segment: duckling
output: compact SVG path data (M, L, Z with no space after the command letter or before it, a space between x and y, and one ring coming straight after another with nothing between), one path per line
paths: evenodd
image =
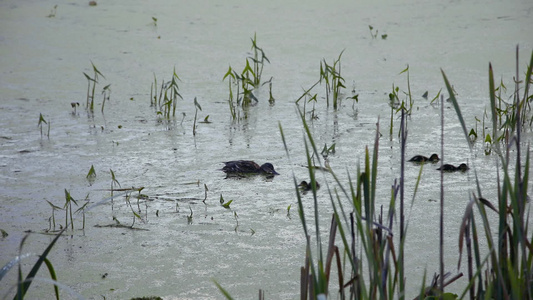
M408 161L413 162L421 163L430 162L434 163L439 161L440 159L438 156L438 154L434 153L429 158L421 155L417 155L413 157Z
M469 168L467 164L463 163L462 163L457 167L457 171L460 171L464 172L468 170L469 170Z
M306 192L312 190L312 184L310 183L305 182L307 181L303 181L297 186L304 192ZM320 184L316 181L315 182L317 191L320 187Z
M437 170L439 170L443 172L454 172L459 171L464 172L470 169L469 168L465 163L463 163L456 167L453 165L449 164L445 164L441 167L437 168Z
M453 172L457 170L457 169L454 165L448 164L444 164L444 165L436 169L444 172Z
M245 160L240 160L236 161L231 161L225 162L225 166L221 169L227 174L257 174L276 175L280 175L274 169L273 165L270 163L266 163L260 166L253 161Z

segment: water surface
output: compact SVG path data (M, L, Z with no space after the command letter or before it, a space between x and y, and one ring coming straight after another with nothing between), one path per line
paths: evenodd
M324 85L318 86L317 119L309 123L318 146L336 144L336 153L330 156L330 164L344 183L349 171L353 178L364 158L365 147L372 149L378 120L380 131L378 201L387 212L391 185L399 176L400 150L396 134L390 141L390 108L387 100L393 84L407 91L407 74L398 74L409 65L411 89L416 106L409 120L407 155L439 153L440 107L421 97L426 90L432 99L444 86L440 69L444 70L456 89L468 127L475 127L474 117L481 118L488 103L488 61L492 62L496 76L511 88L515 67L515 45L521 45L520 67L524 69L533 44L530 37L532 3L525 1L484 1L429 3L419 1L311 3L216 1L181 2L163 1L148 4L143 1L103 2L92 8L83 2L1 1L0 6L0 228L10 234L1 240L0 264L4 265L18 254L21 239L32 230L22 252L42 252L54 236L43 234L48 228L52 209L46 201L62 207L66 188L79 203L96 202L109 196L112 169L122 187L143 187L150 200L140 202L144 222L136 221L134 229L98 227L117 223L130 225L134 218L123 197L87 212L84 231L79 217L75 222L76 230L62 237L50 255L60 281L88 299L153 295L183 299L222 298L211 279L216 279L236 298L253 298L261 288L270 299L298 298L300 266L304 263L305 239L298 215L292 176L308 180L302 127L293 102L318 79L321 59L331 62L342 52L342 73L347 85L344 95L350 98L354 86L360 102L344 101L337 112L325 106ZM409 212L409 229L406 256L409 298L417 293L425 269L429 274L438 271L439 172L426 165L414 204ZM255 34L271 63L264 66L263 80L273 77L274 106L269 105L267 85L255 91L260 103L249 109L247 118L234 123L229 115L227 82L221 81L229 66L241 71ZM445 161L456 164L467 161L476 168L486 199L496 199L496 157L485 155L479 142L470 155L452 106L445 104ZM458 226L476 181L473 172L445 175L446 266L449 271L456 271ZM163 122L149 102L150 88L154 78L169 80L174 67L181 79L177 117ZM244 159L273 163L280 175L269 181L261 177L238 180L223 179L222 161ZM101 96L97 97L94 115L85 110L87 82L82 73L92 74L91 60L103 74L96 91L111 83L111 99L100 113ZM326 237L332 210L327 188L319 191L321 226ZM406 197L410 201L419 167L406 165ZM49 297L52 290L48 284L39 283L32 287L27 298ZM2 282L0 295L12 295L16 272L12 270ZM210 124L199 123L193 136L194 98L203 106L197 118L209 116ZM37 126L40 112L50 123L50 138L42 137ZM312 223L312 197L306 194L304 207ZM283 126L291 159L287 158L278 126ZM330 175L318 174L322 185L336 186ZM85 177L92 165L98 174L92 186ZM233 201L229 210L220 205L220 196ZM451 291L461 292L465 281L450 286ZM64 223L64 213L55 212L56 222ZM33 260L26 259L23 271L28 272ZM368 25L380 32L373 40ZM70 102L81 102L74 114ZM55 17L46 17L57 3ZM526 132L524 140L529 141L532 133Z

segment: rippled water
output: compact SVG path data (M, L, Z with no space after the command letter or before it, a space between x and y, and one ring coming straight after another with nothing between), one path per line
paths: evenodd
M318 79L321 59L332 62L342 50L342 74L346 81L345 97L351 96L353 87L359 95L358 104L346 99L337 113L324 104L324 84L315 89L320 98L316 108L318 119L308 123L319 146L336 144L336 153L330 156L330 164L344 183L348 172L353 176L364 159L365 146L372 147L379 119L380 137L378 204L388 205L391 185L399 175L400 150L397 137L389 138L390 109L387 100L393 84L407 91L406 74L398 74L409 65L411 89L416 108L409 120L407 155L439 153L439 107L420 97L427 90L431 99L444 87L440 67L454 85L469 129L475 126L474 116L481 119L488 102L488 61L492 62L496 75L511 88L515 65L515 45L521 44L520 68L524 68L533 45L530 35L532 4L526 1L484 1L429 3L416 1L311 3L217 1L177 2L116 1L89 7L86 2L0 1L0 227L10 235L0 240L0 264L4 265L18 254L19 243L29 229L33 232L26 241L23 252L41 253L54 237L45 234L52 211L47 201L62 207L66 188L81 206L87 196L92 204L109 196L112 169L121 187L143 187L149 201L140 201L144 222L135 222L135 230L102 226L119 223L129 226L134 218L123 197L88 211L84 232L80 216L75 222L76 230L61 238L49 256L61 282L86 298L94 299L157 295L179 299L222 298L211 279L215 279L237 298L253 298L261 288L269 299L298 298L300 268L304 263L305 239L298 215L292 175L307 180L303 130L293 102ZM431 166L425 168L419 190L410 212L406 262L410 297L417 293L425 268L429 275L438 270L439 173ZM274 106L269 105L267 85L255 92L260 102L248 110L248 118L232 123L229 111L227 82L221 81L229 65L238 70L243 69L254 32L271 63L265 66L263 80L273 77ZM452 107L445 105L445 162L457 164L468 161L478 172L486 198L495 199L496 157L484 155L479 143L471 157ZM462 174L445 174L446 210L446 263L451 272L456 269L458 224L475 183L473 171ZM163 123L149 104L150 87L154 78L169 80L174 66L181 79L177 117ZM222 161L244 159L273 163L280 175L269 181L261 177L236 180L223 178ZM102 115L100 94L94 116L84 109L87 85L83 72L92 74L91 60L103 74L96 91L111 83L111 96ZM326 235L332 209L326 188L319 190L321 224ZM419 167L408 164L406 171L406 195L410 202ZM43 282L33 285L27 298L51 297L52 288ZM14 269L1 281L0 296L11 295L16 276ZM195 111L195 96L202 107L198 119L209 115L210 124L199 123L194 137L192 130ZM37 126L40 112L50 124L50 138L42 137ZM279 125L285 133L291 157L289 162L281 140ZM92 165L97 175L92 186L85 177ZM312 215L312 197L304 196L306 213ZM330 175L319 174L319 182L335 185ZM220 206L220 196L233 201L229 210ZM55 212L56 222L64 224L64 212ZM372 39L368 25L379 31L378 38ZM33 261L27 258L23 271L28 272ZM70 102L82 103L74 114ZM464 281L449 288L458 293ZM55 17L46 17L57 3ZM529 131L523 140L532 140Z

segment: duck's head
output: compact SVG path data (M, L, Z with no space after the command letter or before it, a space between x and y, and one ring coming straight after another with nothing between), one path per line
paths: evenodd
M461 164L456 168L461 171L465 171L469 170L469 167L464 163Z
M435 153L431 155L429 159L429 161L434 162L438 162L440 159L438 155L438 154Z
M261 164L260 171L266 174L276 175L280 175L274 169L273 165L270 163L266 163L262 165Z

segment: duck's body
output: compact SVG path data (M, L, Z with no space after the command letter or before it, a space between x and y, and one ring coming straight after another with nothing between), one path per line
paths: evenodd
M419 155L417 155L413 157L408 161L413 162L421 163L430 162L434 163L439 161L440 159L436 153L434 154L432 154L429 158L425 156Z
M456 171L456 167L453 165L449 164L445 164L440 167L436 169L444 172L452 172Z
M225 173L230 174L257 174L276 175L280 175L274 169L273 165L270 163L266 163L260 166L253 161L245 160L239 160L237 161L231 161L225 162L225 166L222 169Z
M465 163L463 163L456 167L453 165L449 164L445 164L437 169L438 170L445 172L454 172L459 171L464 172L470 169L469 168Z

